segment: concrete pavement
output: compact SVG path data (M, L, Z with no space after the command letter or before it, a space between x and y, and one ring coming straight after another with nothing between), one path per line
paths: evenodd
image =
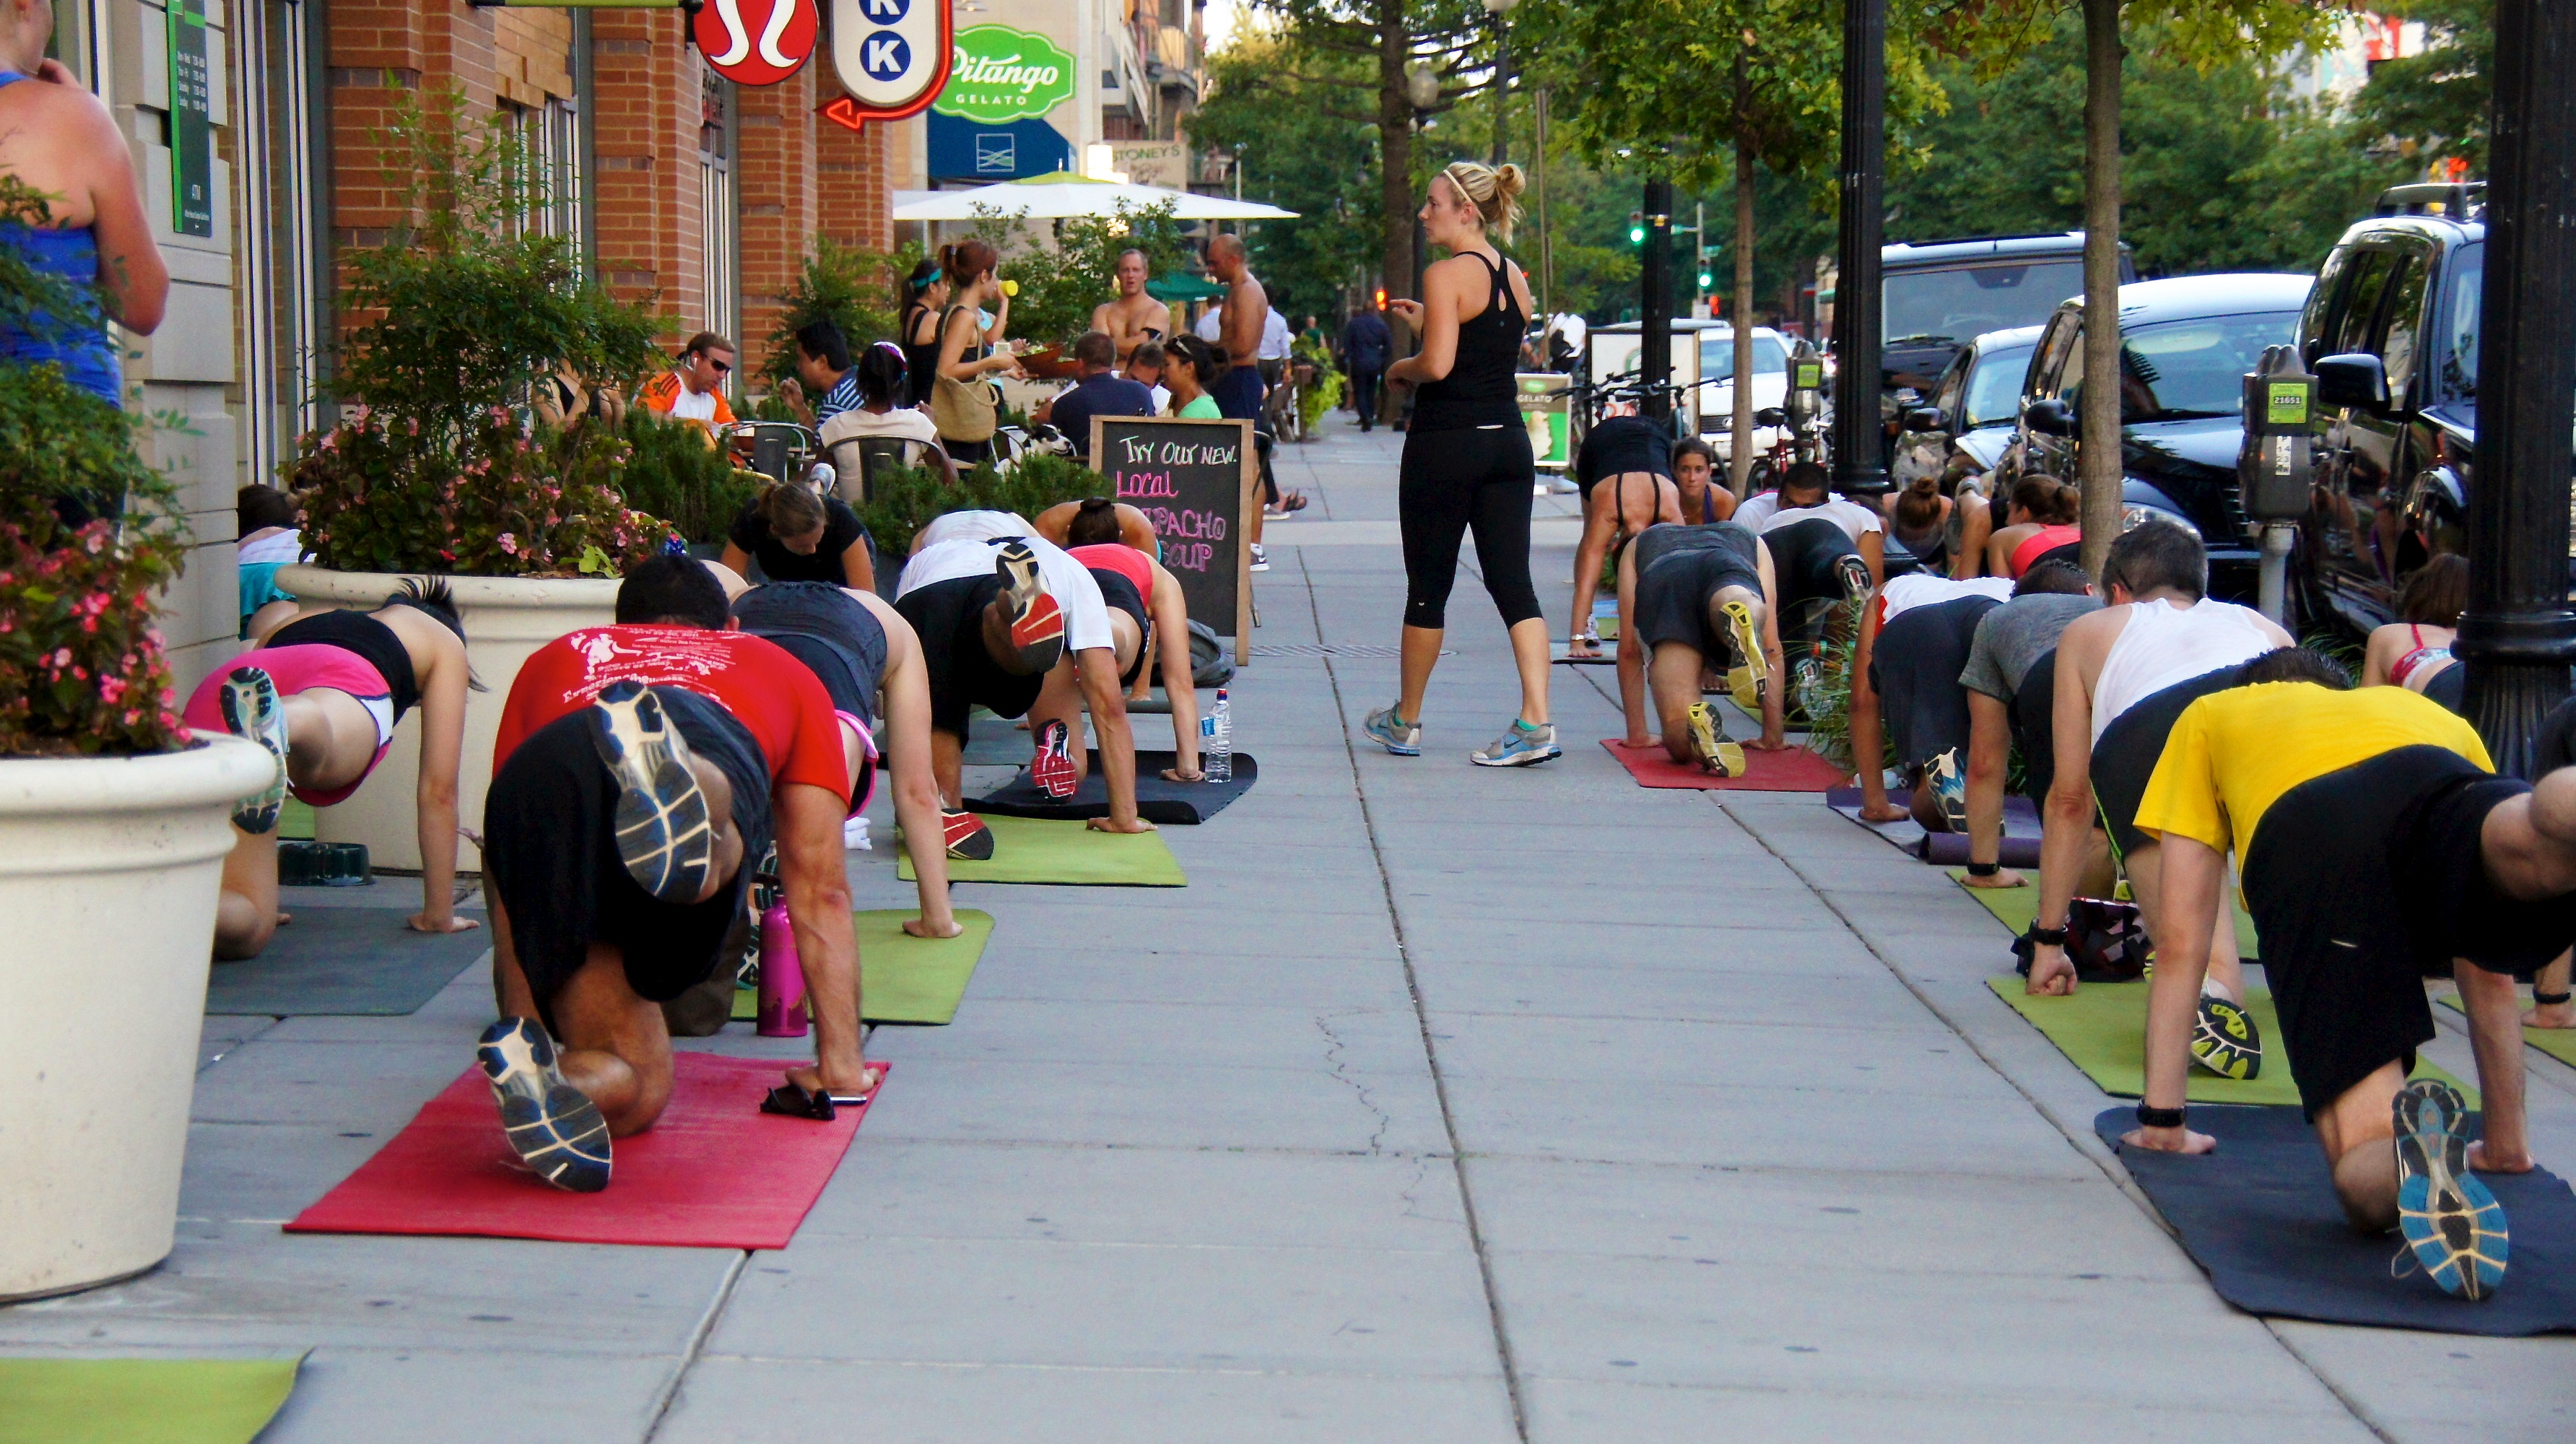
M843 1168L791 1247L777 1253L281 1235L276 1225L345 1175L461 1067L491 1006L479 968L409 1019L209 1020L178 1252L155 1275L72 1298L0 1310L0 1353L316 1353L269 1440L625 1441L1569 1441L1951 1439L2565 1440L2576 1427L2576 1339L2500 1341L2262 1322L2222 1305L2089 1131L2103 1096L1983 985L2008 963L2001 930L1952 884L1802 796L1637 789L1595 741L1618 727L1609 669L1555 669L1563 762L1511 773L1466 765L1518 705L1499 625L1468 560L1417 760L1350 743L1360 715L1390 699L1403 580L1393 524L1396 436L1357 437L1336 418L1322 441L1283 452L1282 480L1319 498L1302 520L1271 526L1256 659L1236 685L1238 745L1260 757L1262 783L1209 826L1164 832L1192 879L1182 891L961 886L1000 925L953 1027L878 1030L870 1049L900 1065ZM2538 1148L2557 1167L2576 1162L2576 1072L2532 1055ZM1570 500L1543 499L1535 572L1560 636L1574 537ZM865 907L905 901L884 842L852 864ZM738 1032L699 1045L747 1055L794 1051ZM2468 1048L2448 1020L2433 1057L2465 1074Z

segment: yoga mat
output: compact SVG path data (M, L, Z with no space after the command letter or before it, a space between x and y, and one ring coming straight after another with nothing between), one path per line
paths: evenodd
M1570 656L1568 644L1560 641L1551 644L1551 659L1555 664L1589 666L1602 665L1616 666L1616 642L1605 635L1599 656L1577 658Z
M1968 860L1968 840L1964 834L1928 833L1909 816L1892 822L1872 823L1859 817L1864 795L1858 786L1836 788L1827 793L1827 805L1843 816L1924 861L1945 867L1963 864ZM2000 840L1998 860L2002 866L2035 869L2039 864L2040 819L2036 806L2027 798L2006 794L2003 807L2004 836ZM1891 788L1888 792L1889 803L1902 809L1910 805L1911 789Z
M1949 874L1973 898L1983 906L2017 938L2026 932L2035 920L2039 887L2036 877L2029 878L2024 887L2011 889L1979 889L1966 887L1964 868L1952 868ZM2231 895L2240 960L2249 964L2259 962L2258 942L2251 918Z
M1222 783L1169 781L1159 774L1177 763L1173 751L1139 751L1135 754L1139 816L1158 825L1198 825L1224 808L1258 781L1258 766L1251 753L1234 753L1230 779ZM980 814L1023 818L1083 820L1110 815L1107 785L1096 748L1088 753L1088 770L1072 798L1060 800L1050 797L1024 772L998 791L969 801L968 808Z
M2534 1028L2526 1025L2523 1029L2524 1040L2528 1046L2571 1066L2576 1066L2576 1030ZM2442 993L2434 999L2439 1005L2464 1014L2455 993ZM2523 1001L2527 1004L2529 994L2523 994Z
M996 856L983 862L949 859L946 865L952 882L1171 887L1187 886L1186 875L1157 833L1125 835L1098 832L1079 821L1030 819L994 814L984 818L996 837ZM916 880L908 852L899 858L899 877L906 882Z
M290 796L282 803L278 833L280 840L312 840L315 836L316 822L315 811L309 804Z
M782 1249L836 1170L868 1107L844 1108L830 1124L757 1112L766 1091L782 1083L785 1060L734 1058L683 1050L674 1054L674 1091L668 1108L652 1129L615 1142L612 1182L603 1193L580 1195L553 1189L526 1171L504 1141L490 1090L479 1068L470 1066L358 1170L284 1227L289 1232L508 1237L579 1243L756 1249Z
M278 928L258 958L212 964L206 1010L209 1015L315 1016L320 1015L393 1016L413 1014L491 947L491 931L481 911L461 912L486 924L465 932L444 935L415 932L407 926L410 907L289 907L295 921Z
M266 1427L290 1395L305 1355L279 1359L172 1359L0 1358L0 1444L250 1444Z
M1034 755L1034 743L1029 732L1018 729L1014 722L976 713L970 725L971 737L961 753L962 765L1026 767Z
M1803 746L1775 753L1746 748L1748 770L1744 777L1728 779L1705 773L1695 765L1673 762L1660 744L1634 749L1618 739L1602 739L1602 745L1626 768L1639 785L1649 788L1794 792L1824 792L1840 784L1848 775Z
M2142 1097L2144 1040L2148 987L2147 982L2084 984L2070 997L2029 996L2020 976L1990 977L1989 988L2034 1026L2108 1095L2131 1098ZM2248 987L2245 1009L2254 1019L2264 1045L2260 1076L2242 1081L2222 1078L2193 1066L2188 1072L2187 1097L2191 1103L2296 1106L2300 1099L2282 1046L2279 1019L2267 988ZM2456 1086L2472 1107L2479 1105L2478 1091L2420 1056L2411 1077L2437 1079Z
M864 1023L947 1025L953 1018L995 925L990 914L976 909L955 909L954 917L966 930L954 939L921 939L904 931L902 923L919 915L915 908L861 911L853 915L861 966L861 1006ZM736 990L731 1016L737 1022L757 1019L757 990L746 988Z
M2234 1108L2194 1112L2189 1124L2219 1141L2209 1155L2184 1156L2120 1147L2118 1139L2137 1125L2129 1109L2101 1112L2094 1125L2227 1303L2249 1313L2330 1323L2494 1336L2576 1331L2576 1194L2545 1168L2521 1175L2478 1174L2505 1207L2511 1256L2502 1285L2488 1300L2472 1302L2449 1297L2420 1273L2394 1278L2390 1263L2405 1249L2399 1235L2359 1235L2345 1220L2314 1134L2293 1108Z

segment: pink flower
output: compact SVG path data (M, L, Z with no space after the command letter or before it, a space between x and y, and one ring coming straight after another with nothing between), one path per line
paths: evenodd
M50 665L57 669L70 666L72 659L72 654L68 648L62 648L57 650L50 660Z
M509 532L502 532L496 539L496 543L506 554L517 555L518 545L514 534Z

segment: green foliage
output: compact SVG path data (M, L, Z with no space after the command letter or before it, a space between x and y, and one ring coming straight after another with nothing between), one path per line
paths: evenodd
M1161 276L1182 269L1190 250L1184 231L1167 202L1138 212L1122 206L1115 217L1070 218L1050 223L1034 222L993 211L979 215L973 231L994 245L1002 256L1001 274L1018 284L1018 294L1011 299L1008 335L1068 347L1089 326L1094 309L1116 297L1115 270L1118 256L1130 247L1146 252L1151 275ZM1039 224L1052 224L1052 246L1033 233Z
M698 543L721 542L743 506L757 494L760 483L755 474L735 468L721 449L708 445L706 433L699 427L658 417L644 407L631 407L618 430L628 451L614 481L628 506L662 520L685 540Z
M781 317L765 339L766 353L759 376L771 393L795 373L795 332L816 320L832 320L847 338L853 355L878 339L898 339L897 287L923 253L918 242L906 241L889 253L821 237L804 261L795 282L784 296ZM774 419L792 419L781 404ZM765 398L761 409L766 410L773 402Z
M595 382L625 384L662 362L653 341L664 324L644 309L619 302L587 276L571 239L538 233L530 219L544 198L537 172L518 133L498 120L471 115L461 89L433 94L425 105L408 100L382 139L395 160L385 177L407 218L376 245L342 249L349 277L340 312L367 318L342 340L335 383L345 395L449 438L460 437L491 407L518 402L534 377L564 367Z
M1788 701L1802 711L1809 729L1806 746L1833 765L1848 770L1854 765L1849 732L1852 679L1862 618L1862 602L1841 603L1838 614L1827 622L1824 645L1816 652L1813 672L1795 687Z
M2405 8L2406 19L2426 25L2426 48L2419 55L2378 62L2354 103L2357 133L2390 142L2398 155L2419 164L2439 153L2467 160L2472 173L2483 173L2487 162L2494 48L2494 0L2416 0Z
M1299 212L1296 221L1253 223L1245 233L1251 264L1283 315L1339 317L1347 290L1364 283L1378 265L1382 201L1375 129L1345 113L1349 86L1373 75L1374 66L1351 57L1325 53L1299 55L1291 41L1258 34L1240 41L1210 59L1211 98L1191 117L1190 134L1197 145L1241 152L1246 196Z
M937 516L955 510L984 509L1010 512L1028 519L1061 502L1112 495L1107 477L1070 459L1038 452L1021 458L1007 474L984 462L961 474L959 485L951 488L938 471L929 469L895 469L879 474L871 484L869 503L857 509L881 556L907 557L916 534Z

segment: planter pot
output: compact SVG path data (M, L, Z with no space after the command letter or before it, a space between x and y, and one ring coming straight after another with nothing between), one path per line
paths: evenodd
M500 717L512 684L526 658L537 648L571 631L613 622L617 580L447 577L462 617L473 674L490 690L469 693L459 781L459 822L479 834ZM420 717L416 709L398 724L391 748L374 775L345 802L316 811L318 841L365 844L376 867L416 871L421 865L416 816ZM279 569L278 586L301 600L372 611L405 580L401 574L346 573L297 564ZM470 843L460 841L459 869L479 871L479 857Z
M181 753L126 758L0 759L0 918L6 918L11 942L0 965L0 1303L96 1286L148 1270L168 1255L173 1242L222 863L235 838L228 820L235 800L266 785L274 765L266 752L237 738L205 735L206 745Z

